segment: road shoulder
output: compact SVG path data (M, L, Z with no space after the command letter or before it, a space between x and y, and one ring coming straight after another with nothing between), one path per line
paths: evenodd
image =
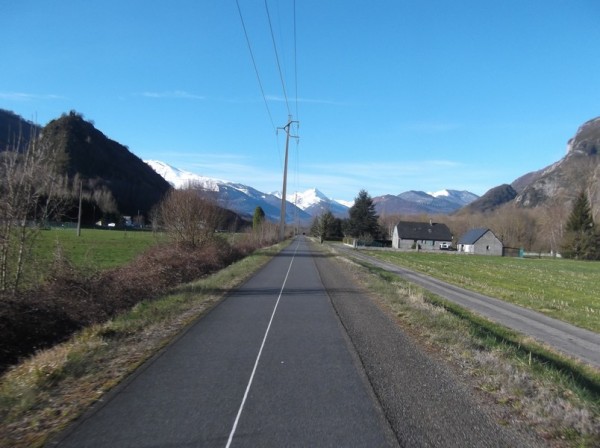
M364 290L357 285L350 270L332 257L316 257L316 263L333 305L356 350L375 393L401 445L412 446L538 446L538 442L496 423L483 401L477 398L470 387L453 374L451 369L428 354L402 329L394 318Z

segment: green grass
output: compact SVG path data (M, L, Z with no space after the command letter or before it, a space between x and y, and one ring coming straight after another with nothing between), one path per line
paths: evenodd
M0 446L23 447L32 448L44 446L50 436L62 429L94 402L167 344L192 322L213 307L233 288L237 287L263 266L290 241L260 250L214 274L176 288L169 294L155 300L140 302L130 310L107 322L86 328L63 343L38 353L4 373L0 378ZM106 234L93 240L102 241Z
M138 255L150 247L164 240L164 235L156 233L143 231L110 230L90 229L82 229L79 238L75 229L66 228L41 231L35 242L33 253L35 259L42 265L47 265L53 258L58 245L60 246L64 254L74 265L103 270L123 265L131 261Z
M532 309L553 317L596 332L600 332L600 263L558 259L528 259L480 256L469 256L454 254L436 254L382 251L370 251L370 255L429 275L456 285Z
M474 389L503 409L495 416L501 425L520 427L525 432L534 432L553 446L576 447L600 447L600 371L554 352L528 338L476 315L384 270L358 260L352 277L364 285L399 324L402 329L421 345L427 347L427 352L453 366L455 372Z

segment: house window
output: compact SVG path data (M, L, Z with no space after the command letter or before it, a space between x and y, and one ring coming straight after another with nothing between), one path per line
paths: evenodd
M490 246L488 244L486 247L486 251L489 251L490 250Z

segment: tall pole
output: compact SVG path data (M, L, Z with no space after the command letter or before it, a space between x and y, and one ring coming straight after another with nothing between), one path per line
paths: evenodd
M80 181L79 198L78 220L77 225L77 236L78 238L81 234L81 230L82 212L82 181Z
M286 205L287 185L287 176L288 156L290 133L290 125L295 121L291 121L291 115L287 124L282 128L286 133L285 157L284 162L283 185L282 190L281 211L280 215L279 236L280 241L284 240L285 236ZM297 138L297 136L293 136L291 137Z

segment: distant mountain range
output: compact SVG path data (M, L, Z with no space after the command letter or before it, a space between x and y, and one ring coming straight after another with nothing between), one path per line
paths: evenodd
M79 175L90 195L90 220L94 216L100 203L94 199L94 194L108 192L114 200L119 213L124 215L147 214L170 187L180 188L190 182L200 185L205 189L214 192L220 204L246 218L252 217L256 207L261 206L270 220L279 221L280 193L264 193L243 184L210 178L177 169L163 162L151 161L144 163L125 146L108 138L81 115L73 111L40 127L9 111L0 109L0 152L12 146L20 139L23 147L32 134L36 133L66 154L68 160L66 171L70 176ZM410 191L395 195L389 194L372 198L378 215L406 215L490 212L506 204L529 208L559 205L568 206L581 190L585 190L593 207L600 202L600 117L584 122L568 142L566 155L559 161L543 169L523 175L511 183L494 187L481 197L467 191L447 190L431 193L420 191ZM315 187L306 191L287 194L286 221L307 224L327 209L340 218L346 218L350 204L332 200Z
M233 211L245 218L251 220L256 208L261 206L268 220L275 221L280 220L281 198L273 194L264 193L243 184L210 178L176 168L164 162L153 160L145 161L154 171L160 175L175 188L184 188L190 186L200 188L214 193L218 204L223 207ZM286 208L286 222L294 222L298 221L304 224L309 223L312 219L311 215L292 203L287 203Z
M176 168L164 162L153 160L146 160L149 165L175 188L181 188L193 185L215 193L219 204L230 209L243 216L251 217L257 205L263 208L267 217L272 220L278 220L280 216L281 192L264 193L245 185L206 177ZM428 193L417 191L408 191L397 196L387 195L372 198L379 215L426 214L446 214L456 211L479 197L467 191L443 190L435 193ZM304 224L310 223L316 217L329 210L334 216L344 219L348 217L349 204L330 199L316 187L302 192L295 192L287 195L286 219L292 223L297 219Z
M429 214L448 214L456 211L476 200L478 196L468 191L448 190L443 190L438 192L428 193L421 191L410 191L402 193L398 195L386 195L373 198L378 215L406 215Z

